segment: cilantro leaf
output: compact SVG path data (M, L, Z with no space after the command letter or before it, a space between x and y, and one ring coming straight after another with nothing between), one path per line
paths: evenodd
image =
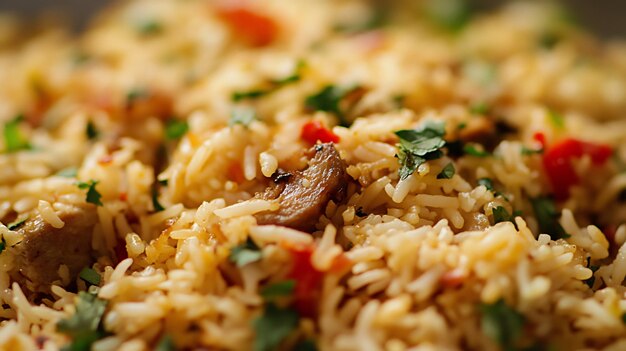
M299 61L296 66L295 72L285 77L270 80L265 88L250 89L252 90L235 92L231 96L231 100L234 102L238 102L247 99L255 99L270 94L286 85L294 83L300 81L301 77L301 70L305 65L304 61Z
M21 131L20 126L24 119L23 115L19 115L10 121L5 124L3 133L5 144L5 150L10 153L15 152L22 150L29 150L33 148Z
M85 267L80 271L79 276L80 278L89 284L93 285L97 285L96 286L100 284L101 278L100 274L93 269L88 267Z
M440 27L451 32L457 32L463 29L470 20L472 15L472 11L467 0L431 0L427 2L426 11L432 22L433 22Z
M452 163L448 163L437 176L437 179L451 179L454 175L456 172L454 165Z
M234 263L239 267L242 267L250 263L258 261L262 258L262 253L259 248L250 237L246 241L246 242L232 248L230 253L229 260Z
M101 322L108 302L99 298L92 294L85 292L78 293L78 300L76 304L76 310L73 316L60 320L56 326L58 332L68 335L72 338L72 342L62 349L70 351L89 351L93 343L106 335Z
M189 128L188 123L183 120L171 119L166 122L165 131L165 135L166 139L171 140L175 140L180 138L188 132Z
M531 199L531 204L538 222L540 232L550 235L552 240L565 239L570 237L570 234L566 233L564 229L558 221L558 213L554 201L548 197L540 197Z
M489 178L482 178L478 179L478 184L481 185L485 186L489 191L494 191L494 187L493 180Z
M88 182L78 182L77 185L79 189L88 189L86 195L86 202L91 203L98 206L102 206L103 204L101 201L101 195L96 189L96 185L100 182L92 179Z
M126 104L130 106L131 105L138 100L145 99L149 97L151 93L147 90L143 88L136 88L129 91L126 96Z
M229 122L229 126L233 126L237 124L240 124L246 127L253 121L257 118L256 112L253 108L245 107L242 107L233 109Z
M253 321L253 325L256 335L254 346L255 351L271 351L277 349L284 339L297 329L299 320L299 315L295 310L287 308L281 308L271 303L266 304L262 315L257 318Z
M590 289L594 287L593 286L595 282L595 272L601 267L599 266L590 264L590 257L587 257L587 268L589 268L592 272L593 273L591 277L585 280L584 282Z
M479 149L473 144L465 144L463 148L464 153L468 155L481 158L487 157L491 154L481 149Z
M164 210L165 209L160 203L158 199L159 193L157 188L155 187L153 187L152 192L152 202L154 209L155 212L159 212Z
M524 316L509 306L501 299L493 304L481 304L479 307L482 313L481 324L481 328L484 334L493 340L497 342L506 350L514 350L515 344L522 336L525 320Z
M296 284L296 280L286 280L284 281L278 282L267 286L262 289L260 293L263 298L267 300L277 297L288 296L292 293L294 289Z
M327 85L316 93L307 97L305 101L305 106L309 109L316 111L323 111L335 114L339 121L341 126L347 127L351 124L346 119L345 115L340 106L341 100L359 87L352 87L348 88L331 85Z
M401 166L399 173L401 179L405 179L413 173L422 164L428 160L436 159L444 155L440 149L446 144L443 138L445 134L445 127L443 123L439 122L428 122L422 128L415 130L399 130L394 133L399 137L398 152L396 156L399 160Z
M165 334L160 340L155 349L155 351L175 351L176 347L173 339L170 334Z
M18 228L28 220L29 216L30 215L26 214L19 217L12 222L6 225L9 230L14 230Z
M86 126L85 132L88 138L88 139L92 140L96 138L99 134L99 133L94 124L92 121L88 121L87 125Z
M502 206L498 206L498 207L493 208L492 212L494 220L494 225L498 223L505 222L512 222L517 230L517 225L515 222L515 217L519 216L523 213L520 211L515 211L511 214L503 207Z
M536 154L542 154L544 153L544 149L543 148L537 149L531 149L523 145L521 151L522 155L528 156Z

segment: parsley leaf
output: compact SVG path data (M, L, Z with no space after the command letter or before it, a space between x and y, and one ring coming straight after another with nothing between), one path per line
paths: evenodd
M18 228L28 220L29 216L30 215L26 214L19 217L12 222L6 225L9 230L14 230Z
M237 124L240 124L246 127L250 125L251 122L257 118L256 112L253 108L245 107L241 107L233 109L229 122L229 126L233 126Z
M266 304L262 315L257 318L252 322L256 333L256 337L254 347L255 351L269 351L277 349L281 342L298 328L299 316L295 310L288 308L281 308L272 303Z
M176 347L173 339L170 334L165 334L160 340L155 349L155 351L175 351Z
M595 282L595 272L601 267L599 266L590 264L590 257L587 257L587 268L589 268L592 272L592 276L584 281L584 282L589 288L593 288L593 286Z
M491 154L481 149L479 149L473 144L465 144L463 148L464 153L468 155L481 158L487 157Z
M443 138L445 134L445 128L443 123L439 122L428 122L421 128L417 130L399 130L394 133L399 137L398 152L396 156L399 160L401 167L399 173L401 180L405 179L412 174L422 164L428 160L436 159L444 155L440 149L446 144Z
M481 178L477 181L479 185L483 185L484 186L490 191L494 191L494 187L493 180L489 178Z
M21 131L20 126L24 119L23 115L19 115L10 121L5 124L3 134L5 143L5 147L6 151L10 153L15 152L22 150L28 150L32 149L32 147Z
M246 91L234 92L231 96L231 100L234 102L238 102L247 99L254 99L270 94L286 85L300 81L301 77L301 70L305 65L304 61L298 61L295 72L285 77L280 78L276 79L270 80L266 88L262 88L254 89Z
M514 221L515 217L519 216L523 213L520 211L515 211L511 214L503 207L502 206L498 206L498 207L493 208L492 212L494 220L494 225L498 223L505 222L512 222L517 230L517 225Z
M555 111L550 111L549 110L548 115L552 124L558 129L562 129L561 130L565 128L565 121L563 116Z
M332 85L327 85L316 93L307 97L304 105L309 109L316 111L323 111L335 114L339 120L341 126L347 127L351 124L346 119L345 115L340 106L341 100L349 94L359 88L354 86L349 88L339 87Z
M463 29L469 21L471 19L472 13L468 0L431 0L427 2L426 11L431 20L438 26L451 32L457 32Z
M138 100L145 99L149 97L150 95L149 91L145 89L141 88L136 88L129 91L126 96L126 104L130 106L131 105Z
M99 134L99 133L94 124L92 121L88 121L86 127L85 132L88 138L88 139L92 140L96 138Z
M484 334L501 345L506 350L514 350L515 344L522 336L525 320L524 316L509 306L501 299L493 304L481 304L480 309L482 313L481 324L481 328Z
M437 179L451 179L454 175L456 172L454 165L452 163L448 163L437 176Z
M88 189L86 196L86 202L91 203L98 206L102 206L103 204L101 201L101 195L96 189L96 185L100 182L92 179L88 182L78 182L77 185L79 189Z
M482 102L483 103L478 103L471 105L469 110L471 114L478 115L484 115L488 113L490 108L489 107L486 103Z
M187 122L183 120L171 119L166 122L165 131L165 135L166 139L171 140L175 140L180 138L187 133L189 127Z
M72 342L64 348L64 350L73 351L89 351L93 343L106 335L103 329L101 322L107 305L107 301L101 299L92 294L85 292L78 293L78 300L76 306L76 310L73 316L59 321L56 326L58 332L68 335L72 338Z
M259 248L250 237L246 241L246 242L232 248L230 253L229 260L234 263L239 267L242 267L250 263L255 262L261 259L262 253Z
M263 298L267 300L278 297L288 296L292 293L294 289L296 284L296 280L286 280L284 281L278 282L267 286L262 289L260 293Z
M158 199L159 193L157 188L155 187L153 187L152 192L152 202L154 209L155 212L159 212L164 210L165 209L160 203Z
M544 153L544 149L543 148L537 149L532 149L525 147L527 146L522 146L522 147L521 151L522 155L528 156L536 154L542 154Z
M159 22L153 19L145 20L141 21L136 24L135 29L139 34L146 36L150 36L159 34L163 32L164 26Z
M81 279L88 283L92 285L96 285L96 286L100 284L101 278L100 274L93 269L88 267L85 267L80 271L79 276Z
M530 200L539 225L540 232L550 235L552 240L565 239L570 237L570 234L566 233L564 229L558 221L558 213L554 201L548 197L539 197Z

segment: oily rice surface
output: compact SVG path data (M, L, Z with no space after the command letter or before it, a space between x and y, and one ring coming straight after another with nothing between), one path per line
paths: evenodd
M409 350L621 350L626 348L626 198L626 43L602 42L583 30L562 8L534 3L511 3L491 12L477 13L463 1L399 1L387 7L364 1L218 1L136 0L113 5L78 36L46 18L36 25L0 15L0 226L0 349L5 350Z

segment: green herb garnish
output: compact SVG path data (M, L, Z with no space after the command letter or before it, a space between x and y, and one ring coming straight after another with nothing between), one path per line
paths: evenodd
M86 196L86 202L91 203L98 206L102 206L103 204L101 201L101 195L96 189L96 185L100 182L93 179L87 182L78 182L77 185L79 189L88 189Z
M475 144L465 144L463 148L464 153L471 156L482 158L490 156L488 152L481 149L477 148Z
M409 176L414 173L419 166L428 160L440 158L443 154L441 148L446 145L443 137L445 134L445 128L443 123L439 122L427 122L422 128L415 130L399 130L394 133L399 137L398 152L396 156L399 160L401 167L399 171L400 179L405 179Z
M160 203L158 199L159 193L157 188L155 187L153 187L152 194L151 193L153 207L155 212L159 212L164 210L165 209Z
M157 345L155 349L155 351L175 351L176 347L173 339L170 334L165 334L160 340Z
M127 105L131 105L138 100L145 99L149 97L150 95L149 91L143 88L136 88L129 91L126 96L126 103Z
M285 77L274 79L269 81L266 87L262 88L252 89L251 90L234 92L231 97L232 101L237 102L248 99L254 99L259 98L272 93L286 85L291 84L297 82L301 80L301 71L305 66L304 61L299 61L296 66L295 72Z
M493 180L489 178L481 178L477 181L479 185L483 185L484 186L490 191L494 191L494 187Z
M159 34L163 32L164 27L161 23L157 21L152 19L153 20L145 20L138 23L135 27L136 31L140 34L146 36L150 36Z
M522 146L522 147L521 151L522 155L528 156L536 154L542 154L544 153L544 149L543 148L537 149L532 149L525 147L527 146Z
M83 280L89 284L93 285L97 285L96 286L100 284L101 278L100 274L93 269L88 267L84 267L79 274L79 277Z
M484 334L499 344L505 350L516 350L515 345L522 335L525 321L524 316L509 306L501 299L493 304L481 304L480 309L482 313L481 324L481 328Z
M437 176L437 179L451 179L454 175L456 171L454 166L452 163L448 163Z
M188 123L183 120L171 119L166 122L165 131L165 135L166 139L171 140L175 140L180 138L186 134L189 129Z
M230 253L229 260L234 263L239 267L242 267L250 263L258 261L262 258L262 253L260 249L252 239L248 238L246 242L232 248Z
M341 126L349 127L350 123L346 119L345 114L340 105L341 100L349 94L359 88L354 86L348 88L331 85L327 85L318 92L306 98L305 105L309 109L317 111L323 111L335 114L335 115L339 120Z
M3 237L2 240L0 242L0 253L1 253L5 250L6 246L6 243Z
M471 105L469 109L470 113L474 114L475 115L484 115L488 113L490 109L488 105L487 104L483 102L484 103L478 103Z
M590 257L587 257L587 268L589 268L592 272L592 276L584 281L585 283L590 289L594 287L593 286L595 282L595 272L601 267L599 266L590 264Z
M99 134L99 133L94 124L92 121L88 121L86 127L85 132L89 140L90 139L91 140L96 138Z
M245 127L249 126L257 117L256 112L253 108L241 106L232 110L231 115L229 122L229 126L233 126L237 124L241 124Z
M63 348L63 350L72 351L89 351L93 343L106 335L101 322L107 305L107 301L101 299L92 294L85 292L79 292L75 313L71 317L60 320L56 326L58 332L68 335L72 338L71 343Z
M3 133L5 144L5 150L10 153L15 152L22 150L29 150L33 148L21 131L20 126L24 119L23 115L19 115L13 119L5 124Z
M284 281L278 282L267 286L262 289L260 293L262 297L266 300L268 300L279 297L288 296L292 294L296 284L296 280L286 280Z
M78 171L76 167L71 167L63 169L56 173L57 176L68 178L74 178L78 175L77 174Z
M436 25L451 32L457 32L463 29L470 20L472 16L472 11L467 0L429 0L426 5L426 10L429 17Z
M565 121L563 116L555 111L550 111L549 110L548 115L552 124L558 129L562 129L561 130L565 128Z
M509 222L513 223L517 230L517 225L515 222L515 217L519 216L523 213L520 211L515 211L511 214L503 207L502 206L498 206L498 207L493 208L492 212L494 220L494 225L498 223L505 222Z
M266 304L262 315L257 318L253 322L253 328L255 329L256 335L254 346L254 351L269 351L276 350L283 341L298 328L299 316L295 310L288 308L281 308L272 303Z
M539 225L540 232L550 235L552 240L565 239L570 237L570 234L566 233L564 229L558 221L559 214L556 209L554 201L548 197L539 197L530 200Z
M19 217L12 222L6 225L9 230L14 230L18 228L28 220L29 216L30 215L26 214Z

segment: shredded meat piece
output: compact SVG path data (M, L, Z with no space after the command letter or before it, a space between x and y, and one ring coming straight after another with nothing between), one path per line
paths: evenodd
M278 200L280 206L277 211L260 213L256 215L257 223L262 224L271 224L289 227L305 231L311 231L315 229L315 225L325 209L327 204L330 200L341 201L345 196L347 185L347 179L346 166L332 143L317 144L307 152L310 157L307 168L301 171L277 172L274 177L274 182L264 193L256 194L258 198L269 200Z
M62 280L58 273L60 265L67 265L72 283L83 267L90 266L94 262L91 245L93 228L98 220L95 207L91 205L85 205L80 207L76 206L69 207L58 215L66 224L61 228L54 228L39 215L34 216L23 224L17 231L24 235L24 239L9 250L14 256L15 264L10 274L14 281L34 292L49 292L50 285L54 283L58 284Z

